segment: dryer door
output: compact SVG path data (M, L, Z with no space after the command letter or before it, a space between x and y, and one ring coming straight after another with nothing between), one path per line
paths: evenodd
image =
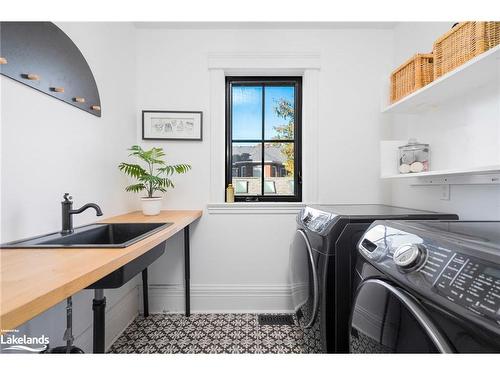
M423 308L420 303L406 292L385 281L377 279L368 279L360 284L354 301L351 322L350 353L449 353L453 352L451 345Z
M313 324L317 313L319 300L318 279L311 246L306 234L304 230L298 228L290 248L290 272L293 304L299 323L305 328L310 328Z

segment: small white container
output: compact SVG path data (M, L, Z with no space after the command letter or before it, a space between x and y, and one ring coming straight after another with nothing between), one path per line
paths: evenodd
M150 198L146 197L142 197L141 200L143 214L149 216L159 215L159 214L161 210L163 197L154 197Z

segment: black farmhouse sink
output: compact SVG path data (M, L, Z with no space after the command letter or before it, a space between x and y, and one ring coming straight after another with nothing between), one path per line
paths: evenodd
M64 235L59 232L11 242L0 245L0 248L101 248L123 248L131 245L173 224L171 223L121 223L117 224L93 224L75 228L73 233ZM165 249L165 242L162 242L140 256L87 287L86 289L98 289L117 288L123 285L147 267L164 253Z
M90 248L121 248L129 246L171 225L173 223L119 223L117 224L92 224L76 228L73 233L64 235L59 232L49 234L11 242L0 245L1 248L56 248L67 247Z
M166 242L162 242L154 247L150 250L109 274L96 282L85 288L86 289L100 289L119 288L145 269L163 254L166 248Z

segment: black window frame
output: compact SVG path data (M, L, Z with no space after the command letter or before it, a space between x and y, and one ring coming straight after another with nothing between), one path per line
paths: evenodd
M235 195L235 201L242 202L302 202L302 77L292 76L274 76L270 77L264 76L226 76L226 146L225 187L232 183L232 143L260 143L262 151L261 166L262 164L261 183L261 195ZM264 195L264 188L265 172L264 143L290 143L293 141L287 140L265 140L265 86L294 86L294 183L295 195ZM232 140L232 87L234 84L241 85L263 87L262 102L262 134L261 139L243 140Z

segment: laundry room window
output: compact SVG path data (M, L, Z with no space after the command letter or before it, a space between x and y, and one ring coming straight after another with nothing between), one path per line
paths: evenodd
M302 77L226 77L226 186L231 183L235 189L235 201L301 201L301 117Z

